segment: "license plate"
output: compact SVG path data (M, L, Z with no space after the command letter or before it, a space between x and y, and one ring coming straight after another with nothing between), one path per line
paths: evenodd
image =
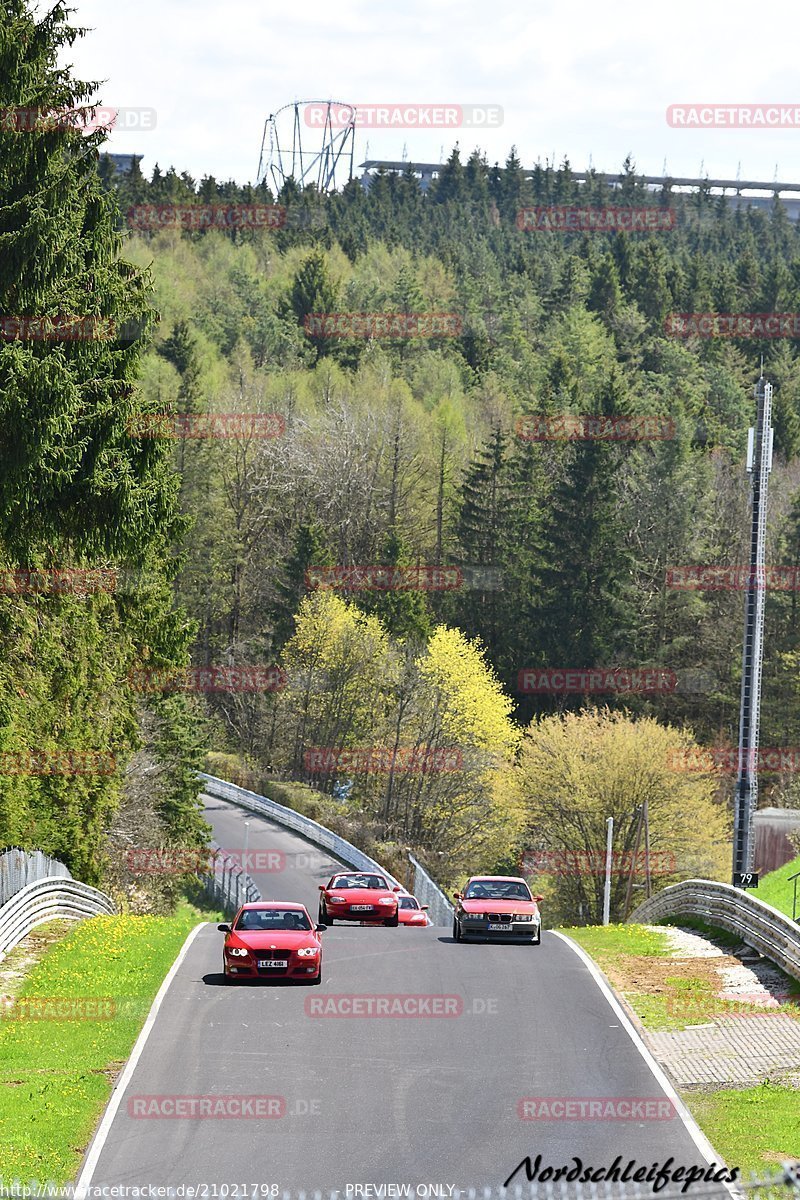
M351 905L351 911L373 911L373 905Z
M512 931L512 923L491 923L487 926L489 931Z
M288 960L270 959L266 959L262 960L258 960L258 968L286 968L288 965Z

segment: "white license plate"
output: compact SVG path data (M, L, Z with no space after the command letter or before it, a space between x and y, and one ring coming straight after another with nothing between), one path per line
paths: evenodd
M373 905L351 905L351 911L373 911Z
M512 931L512 923L491 923L487 926L489 931Z
M270 959L266 959L262 960L258 960L258 968L286 968L288 965L288 960Z

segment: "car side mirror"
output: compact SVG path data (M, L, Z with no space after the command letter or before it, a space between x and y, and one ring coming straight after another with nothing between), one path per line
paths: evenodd
M397 886L393 886L392 890L397 893L402 891L401 887Z
M462 899L462 895L460 892L456 891L453 894L454 899L458 900Z
M325 931L328 927L327 925L323 924L316 924L315 928L317 932Z
M323 891L325 891L326 890L325 885L318 885L318 890Z
M545 897L542 895L534 895L534 900L537 904L545 900Z
M228 923L218 924L218 931L227 933L231 932L231 927Z
M420 906L421 910L426 911L429 909L429 905L425 904L427 905L422 905Z

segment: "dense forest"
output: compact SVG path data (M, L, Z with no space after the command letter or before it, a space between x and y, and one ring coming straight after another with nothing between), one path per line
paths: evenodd
M7 584L0 595L0 751L5 757L58 748L114 755L113 773L0 773L0 844L38 845L63 857L80 878L124 883L124 851L141 842L191 844L204 836L192 773L209 749L263 778L306 783L325 794L349 771L319 748L422 747L422 759L360 773L338 810L386 848L414 845L446 880L469 865L508 866L531 844L569 849L571 838L602 839L602 816L613 803L630 840L642 794L650 794L655 847L681 853L676 871L726 872L731 778L716 772L684 777L664 766L695 743L722 748L736 743L743 593L673 587L676 567L747 562L746 440L761 363L774 386L775 463L770 482L769 563L800 564L800 360L792 339L676 336L670 314L800 312L800 234L783 209L736 211L719 196L648 190L627 160L622 186L574 182L568 163L525 171L515 149L501 166L456 149L426 193L411 172L378 174L332 195L195 180L174 170L115 174L102 137L62 124L26 132L0 125L0 316L101 317L117 329L115 338L0 340L0 566L9 580L30 569L114 569L117 586L71 595ZM60 5L40 24L15 0L16 20L0 33L0 107L86 105L94 93L54 67L54 50L75 38ZM773 589L768 597L762 745L799 746L797 591ZM641 233L531 229L522 209L564 205L657 209L672 214ZM524 680L549 667L650 672L670 685L649 691L530 692ZM441 328L406 320L412 336L326 336L320 313L445 315ZM655 438L532 436L565 416L637 423L657 417L668 435ZM250 689L183 685L217 669L272 669L270 685ZM346 568L391 567L401 586L339 587ZM597 769L598 790L572 788L574 826L552 767L562 762L562 781ZM762 796L797 805L795 776L763 775ZM254 227L229 213L278 205L276 227ZM457 769L440 770L443 754L458 752ZM546 779L554 807L547 811L538 781Z

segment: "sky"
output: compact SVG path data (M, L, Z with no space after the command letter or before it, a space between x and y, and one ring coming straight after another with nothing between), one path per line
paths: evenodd
M458 121L465 105L486 106L494 127L356 128L355 170L366 157L439 162L458 141L464 160L476 146L501 164L513 144L524 165L568 158L573 168L617 172L629 153L641 173L695 176L800 182L800 80L797 68L797 6L789 0L773 0L758 6L739 0L513 0L297 0L291 4L267 0L75 0L73 21L90 31L60 58L81 79L104 81L97 94L105 106L148 111L127 117L139 127L111 132L108 152L141 154L148 177L154 165L243 183L256 180L265 119L286 104L330 98L361 106L451 106ZM780 128L671 128L666 115L670 105L742 105L755 103L791 106L790 124Z

